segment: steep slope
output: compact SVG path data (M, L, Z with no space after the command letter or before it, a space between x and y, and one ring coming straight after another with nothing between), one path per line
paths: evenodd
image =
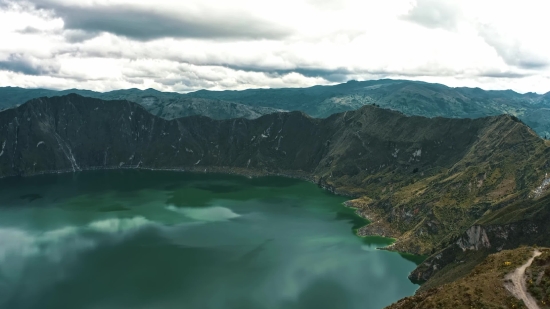
M533 254L534 248L528 247L524 247L513 250L505 250L499 253L488 256L468 274L464 277L454 282L442 286L418 293L414 296L405 298L386 308L390 309L452 308L526 308L521 300L514 298L510 292L505 288L506 280L506 275L512 272L526 262ZM541 249L546 251L549 249Z
M550 250L541 250L542 254L534 259L533 263L531 265L526 271L526 283L528 292L536 299L540 308L546 309L550 307Z
M545 180L529 194L530 198L507 204L495 210L490 210L474 222L471 227L458 236L450 237L448 243L443 243L443 248L424 261L411 275L411 279L421 281L428 280L420 289L424 290L457 280L465 275L481 260L489 254L505 249L512 249L522 245L539 245L550 247L550 227L548 223L550 219L550 196L548 188L550 184L550 179L546 174Z
M217 166L259 169L312 171L318 161L324 147L324 141L309 138L321 130L317 122L299 113L275 114L262 117L260 121L249 121L242 119L219 121L197 116L170 121L153 116L140 106L128 101L104 101L71 94L63 97L35 99L17 108L0 112L0 134L3 146L0 158L0 175L29 175L48 171L127 167L168 168ZM279 136L292 136L292 139L277 141L272 141L277 131Z
M25 102L31 99L45 96L49 97L69 94L73 93L88 97L96 98L106 100L126 100L138 103L151 113L166 119L173 119L187 116L200 115L215 119L220 119L243 118L253 119L269 113L279 112L282 110L265 107L255 107L226 101L186 97L178 93L161 92L153 89L142 90L136 89L118 90L104 93L85 90L73 89L59 91L43 89L28 89L13 87L2 87L0 90L0 109L16 106Z

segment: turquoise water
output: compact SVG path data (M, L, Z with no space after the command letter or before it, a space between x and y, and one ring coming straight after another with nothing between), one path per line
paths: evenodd
M382 238L358 238L352 231L366 222L341 205L345 198L332 195L307 182L277 177L250 179L238 176L125 170L121 171L101 171L0 180L0 308L237 308L241 309L286 308L382 308L403 297L413 294L417 287L406 278L415 267L414 262L395 253L375 249L390 242Z

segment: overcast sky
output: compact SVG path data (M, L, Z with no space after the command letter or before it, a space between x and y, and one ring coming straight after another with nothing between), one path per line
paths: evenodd
M548 39L550 0L276 0L43 0L0 0L0 86L40 87L58 89L77 88L104 91L125 88L153 88L164 91L186 92L201 89L217 90L274 87L300 87L344 82L351 79L362 80L385 78L401 78L443 83L452 86L463 86L545 93L550 91L550 43Z

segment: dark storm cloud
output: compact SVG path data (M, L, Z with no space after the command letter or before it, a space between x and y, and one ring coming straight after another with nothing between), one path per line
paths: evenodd
M435 28L454 29L461 13L456 6L447 1L435 0L417 0L416 4L406 15L402 16L403 19L429 28Z
M25 34L38 34L43 32L42 30L29 26L27 26L27 27L21 30L17 31L18 33Z
M330 82L344 82L348 80L348 76L351 72L345 69L337 69L333 70L327 69L319 69L301 68L297 69L293 71L307 77L319 77L324 79Z
M476 76L483 77L502 78L513 78L511 79L517 78L521 78L529 76L531 76L531 74L525 74L513 72L483 72L479 74Z
M79 43L94 38L100 34L100 32L92 32L80 30L65 30L63 33L64 38L70 43Z
M307 68L295 68L297 69L279 70L252 70L255 71L262 72L271 77L278 77L292 73L297 73L305 77L316 78L321 78L329 82L334 82L338 83L340 82L344 82L348 80L348 76L350 72L345 70L339 69L334 70L321 68L317 69Z
M28 75L40 75L42 74L42 70L36 68L26 62L19 62L11 60L7 60L9 61L0 61L0 70L9 71L18 73L22 73Z
M40 64L36 64L27 58L19 54L11 54L6 61L0 61L0 70L13 72L20 73L28 75L33 75L37 76L50 74L59 71L54 65Z
M523 69L533 70L534 69L542 69L546 67L550 64L547 58L537 55L536 51L524 50L521 43L517 41L503 37L502 34L492 27L484 25L479 25L478 30L480 35L488 45L490 45L507 64Z
M344 82L348 80L348 75L354 73L344 68L333 69L315 68L298 67L293 69L277 69L265 67L253 66L240 65L226 64L222 64L223 67L229 68L235 70L240 70L248 72L256 72L263 73L270 77L278 77L292 73L296 73L300 74L305 77L318 78L322 78L330 82ZM214 63L211 65L218 65L220 64Z
M260 20L252 16L240 15L222 15L211 12L202 12L194 15L190 14L173 15L169 12L165 12L125 5L101 6L93 6L89 7L64 5L46 0L33 0L37 8L53 10L57 16L61 17L64 21L66 29L80 30L93 33L102 32L107 32L141 41L145 41L168 37L179 38L243 39L272 39L283 38L291 33L287 28Z
M518 67L526 69L542 69L548 66L549 64L547 61L534 59L519 59L513 63L518 66Z
M406 15L402 16L402 19L433 29L438 28L450 30L455 30L460 19L464 17L463 13L458 6L449 1L433 0L417 0L415 5ZM494 48L499 55L507 64L523 69L539 69L547 67L549 64L547 60L528 53L522 49L520 44L505 38L497 30L482 24L474 24L480 35L485 41L489 45Z
M158 78L154 81L161 83L161 84L171 86L180 85L180 87L184 87L187 89L203 89L207 87L212 85L212 84L205 80L199 79L194 79L182 77L178 78Z

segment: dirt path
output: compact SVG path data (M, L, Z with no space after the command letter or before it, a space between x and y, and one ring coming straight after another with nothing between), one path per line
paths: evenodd
M505 283L505 287L517 298L522 300L528 309L540 309L535 299L528 293L525 280L525 270L530 266L533 261L535 257L541 255L541 251L535 250L533 256L526 263L519 267L513 272L506 275L505 279L511 280L511 282Z

